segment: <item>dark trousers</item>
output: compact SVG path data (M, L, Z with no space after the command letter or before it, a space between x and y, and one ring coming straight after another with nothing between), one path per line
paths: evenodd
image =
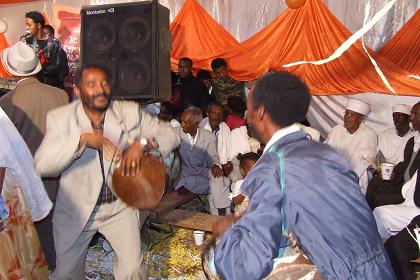
M48 268L51 272L55 269L56 263L56 257L54 244L53 233L53 226L52 221L53 217L54 207L53 208L45 219L34 223L36 229L40 240L41 246L43 247L44 253L48 264ZM55 204L56 197L58 189L59 179L57 178L42 178L43 184L46 191L51 201Z
M372 210L378 206L394 204L399 204L405 201L401 194L401 190L403 183L399 184L394 183L390 181L386 181L382 180L380 176L374 176L370 181L367 190L366 195L366 199L369 205Z
M387 240L385 244L385 248L387 251L393 268L398 280L415 280L416 276L414 272L414 265L410 261L415 259L419 257L419 249L418 245L408 232L406 228L405 228L397 234L391 237ZM420 225L420 216L416 216L407 227L410 231L415 238L415 236L413 229L416 225L416 224Z
M54 244L53 233L53 226L52 222L53 214L53 209L44 220L34 223L36 229L38 234L39 239L45 255L49 270L52 271L55 269L56 261L56 257Z

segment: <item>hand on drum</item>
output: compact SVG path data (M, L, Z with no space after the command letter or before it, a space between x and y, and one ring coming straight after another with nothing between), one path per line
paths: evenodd
M114 157L114 161L119 161L121 157L121 155L117 148L110 140L98 133L83 133L80 135L79 146L84 146L98 150L102 151L105 159L110 160Z
M230 215L229 216L225 216L220 218L212 225L213 234L217 239L217 237L221 237L226 230L232 227L232 226L240 217L241 216Z
M137 141L134 141L124 152L122 156L121 164L121 168L123 171L123 176L134 176L139 171L140 167L140 163L144 153L144 146Z

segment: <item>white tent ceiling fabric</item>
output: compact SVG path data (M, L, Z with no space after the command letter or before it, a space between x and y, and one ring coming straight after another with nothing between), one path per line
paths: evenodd
M287 7L284 0L197 0L205 10L240 42L246 40L263 28L283 12ZM355 95L314 96L311 105L308 115L308 119L314 128L318 129L324 137L334 125L342 121L345 105L349 97L356 98L367 102L372 105L372 111L366 121L376 132L392 125L392 106L399 103L412 105L419 101L418 97L395 96L375 93L362 93ZM364 36L364 43L375 50L380 50L387 41L400 30L400 29L420 7L420 0L399 0L389 12L369 31ZM354 32L362 27L366 12L365 7L370 6L368 18L370 18L380 10L390 0L324 0L330 10L346 27L350 32ZM171 13L170 17L172 22L186 0L160 0L159 3L169 8ZM81 0L81 5L108 4L135 1L107 0Z

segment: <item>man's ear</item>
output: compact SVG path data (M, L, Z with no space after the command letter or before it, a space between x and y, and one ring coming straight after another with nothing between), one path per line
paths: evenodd
M260 106L257 110L257 114L256 114L258 119L261 120L263 119L265 114L265 110L263 106Z

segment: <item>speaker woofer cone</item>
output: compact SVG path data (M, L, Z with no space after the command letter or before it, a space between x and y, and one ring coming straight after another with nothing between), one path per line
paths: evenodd
M149 44L151 37L151 33L148 22L144 18L140 17L131 17L123 21L119 30L119 41L121 46L127 50L132 51L137 51L142 49Z
M89 50L99 53L103 53L109 51L114 46L116 38L115 35L115 27L109 22L104 20L100 20L93 23L88 27L86 39L87 43L83 45L87 48L92 48Z
M137 59L137 60L127 62L123 64L122 69L120 69L120 76L119 83L127 93L138 93L143 91L150 86L151 80L151 72L150 74L151 68L147 64L142 61Z

